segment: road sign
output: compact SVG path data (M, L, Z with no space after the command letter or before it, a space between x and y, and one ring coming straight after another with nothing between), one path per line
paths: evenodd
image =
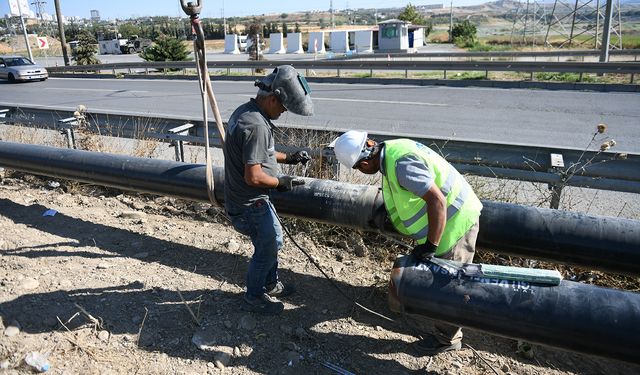
M13 16L19 16L21 12L23 16L29 16L29 12L30 12L28 0L9 0L9 7L10 15Z
M49 47L48 41L46 37L37 37L38 48L43 49L48 49Z

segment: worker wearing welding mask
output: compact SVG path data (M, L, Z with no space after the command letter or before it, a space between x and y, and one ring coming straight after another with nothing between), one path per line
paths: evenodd
M275 126L271 121L278 119L286 110L299 115L309 116L313 114L313 106L307 81L291 66L283 65L278 67L270 74L254 82L258 89L257 96L236 109L228 121L224 151L225 171L224 195L226 212L236 230L241 233L250 237L255 250L248 266L246 292L243 297L241 309L248 311L274 315L283 312L284 304L278 299L292 294L294 290L293 285L283 283L278 276L278 253L283 245L282 227L270 199L272 191L287 192L304 183L301 179L279 173L277 163L294 164L306 163L310 158L307 152L302 150L288 154L276 152L273 134Z

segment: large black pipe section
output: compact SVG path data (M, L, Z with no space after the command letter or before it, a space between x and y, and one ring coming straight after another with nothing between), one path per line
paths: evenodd
M448 270L431 263L416 264L411 256L396 259L389 284L389 303L392 310L415 314L507 337L521 339L534 343L636 363L640 363L637 344L640 336L640 294L562 280L558 287L524 282L461 276L454 270Z
M613 272L640 275L640 221L583 214L503 203L485 201L480 223L479 246L492 251L530 258L536 258ZM0 166L29 173L75 180L123 189L177 197L190 200L208 201L205 186L205 170L203 165L58 148L5 142L0 142ZM306 178L306 184L286 193L273 192L273 201L279 212L284 215L365 230L380 230L393 234L397 234L387 223L380 190L373 186L351 184L334 181ZM215 196L222 203L224 177L222 168L214 168Z

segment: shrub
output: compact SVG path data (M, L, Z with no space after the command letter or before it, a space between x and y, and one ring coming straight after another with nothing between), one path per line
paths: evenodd
M99 64L100 62L96 56L98 50L96 46L97 41L91 33L87 30L83 30L78 33L77 37L78 43L77 48L73 50L72 55L73 60L75 61L77 65L86 65Z
M453 26L452 31L452 37L455 44L461 47L471 47L476 43L477 30L476 26L472 24L469 20L465 20L461 23L458 23Z
M145 50L138 55L146 61L185 61L189 59L188 55L189 53L185 44L176 38L165 35L161 35L156 41L155 44Z

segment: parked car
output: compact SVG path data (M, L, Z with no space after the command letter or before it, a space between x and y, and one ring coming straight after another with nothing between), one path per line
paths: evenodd
M38 80L45 81L48 77L48 71L43 67L22 56L0 56L0 78L6 79L10 82Z

